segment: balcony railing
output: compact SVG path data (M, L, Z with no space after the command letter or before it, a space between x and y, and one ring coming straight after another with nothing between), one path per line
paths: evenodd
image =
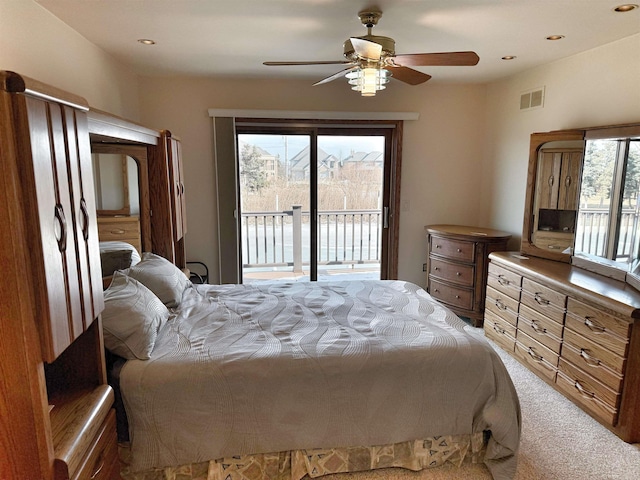
M270 267L293 267L293 272L301 272L304 266L308 266L310 257L310 213L295 205L292 210L277 212L251 212L242 214L242 248L243 268ZM332 210L318 212L317 220L318 258L318 265L338 265L379 264L381 248L381 210Z
M304 266L308 266L310 257L310 216L308 211L302 211L301 206L294 206L291 210L281 211L242 213L242 248L243 268L280 267L292 267L294 272L301 272ZM381 210L333 210L318 212L318 265L336 265L379 264L381 248ZM576 249L586 253L602 256L604 252L604 241L608 224L608 212L596 209L584 210L580 211L576 233ZM619 242L618 259L623 259L629 256L633 248L634 231L637 243L638 218L633 210L622 211Z
M605 256L606 238L608 234L609 222L609 217L608 210L596 209L581 209L578 218L575 242L575 247L576 251L598 256ZM638 235L639 221L637 213L630 209L626 209L621 212L620 223L620 231L617 250L617 260L623 260L628 258L633 251L633 241L638 242Z

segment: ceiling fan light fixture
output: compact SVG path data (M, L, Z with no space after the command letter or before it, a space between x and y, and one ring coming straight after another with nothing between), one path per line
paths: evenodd
M547 40L554 41L560 40L565 38L565 36L563 35L551 35L546 37Z
M385 69L369 67L365 67L363 68L359 68L346 74L347 79L353 90L360 92L362 96L375 96L376 92L377 91L385 89L391 75L389 71Z

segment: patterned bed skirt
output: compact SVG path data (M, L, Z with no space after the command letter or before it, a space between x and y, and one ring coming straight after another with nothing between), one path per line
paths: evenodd
M406 468L414 471L441 466L447 463L460 466L464 463L479 463L483 461L486 448L485 434L481 433L462 435L439 436L426 439L373 447L357 447L303 450L231 457L194 464L129 473L128 464L129 450L126 444L120 445L120 455L123 465L121 473L123 480L300 480L306 475L312 478L330 474L362 471L394 467Z

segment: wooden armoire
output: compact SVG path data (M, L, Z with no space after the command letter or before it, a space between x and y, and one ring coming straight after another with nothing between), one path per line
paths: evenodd
M113 479L119 477L112 389L106 383L104 354L100 314L104 307L87 115L88 105L84 99L11 72L0 72L0 159L2 170L0 177L0 218L2 222L0 252L1 278L0 289L0 478L29 480L75 478Z

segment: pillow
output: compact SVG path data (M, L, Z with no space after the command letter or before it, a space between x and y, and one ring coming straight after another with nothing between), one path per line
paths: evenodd
M141 261L141 257L136 248L131 244L127 242L121 241L100 241L99 246L101 254L111 252L111 251L130 250L131 252L131 264L126 267L127 268L136 264Z
M170 314L166 306L148 289L138 281L119 272L115 272L111 285L104 293L105 297L105 308L102 314L105 347L111 352L124 358L145 360L149 359L154 347L159 330L166 322Z
M185 274L172 263L162 257L149 252L145 252L142 257L142 261L123 272L127 275L137 280L143 284L157 296L166 306L172 308L176 307L180 304L184 290L190 283Z
M100 253L102 272L103 277L111 276L115 271L129 268L132 263L132 254L131 250L115 250L113 251L104 251Z

